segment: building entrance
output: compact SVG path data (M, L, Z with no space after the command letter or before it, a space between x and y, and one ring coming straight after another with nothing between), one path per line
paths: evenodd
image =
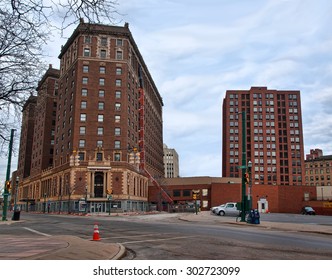
M98 197L101 198L103 197L104 189L104 174L100 172L98 172L95 174L94 183L95 181L94 188L94 197Z

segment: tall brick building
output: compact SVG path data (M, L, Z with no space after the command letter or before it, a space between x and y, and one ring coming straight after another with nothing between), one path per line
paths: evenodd
M26 177L30 176L31 171L32 149L34 129L35 116L37 97L31 95L28 99L23 107L22 114L22 118L21 131L19 151L18 162L17 175L21 180Z
M82 21L60 51L60 72L50 68L39 84L35 115L33 139L33 150L30 169L30 176L20 183L20 199L24 201L34 199L37 208L45 208L46 203L51 210L75 209L80 211L87 200L90 211L108 211L110 206L125 209L142 209L147 205L148 189L148 177L141 169L142 165L151 176L162 177L164 172L163 161L162 110L163 101L146 66L127 24L123 27L94 24L87 24ZM31 140L30 136L20 141L26 142ZM112 206L107 198L112 194ZM59 79L51 83L57 74ZM143 91L139 88L143 85Z
M265 87L251 87L251 90L227 90L223 103L223 116L222 171L223 177L241 177L241 170L237 167L242 165L242 112L245 112L246 120L246 156L247 162L252 161L252 184L277 185L304 185L304 155L302 121L300 91L284 90L272 90Z

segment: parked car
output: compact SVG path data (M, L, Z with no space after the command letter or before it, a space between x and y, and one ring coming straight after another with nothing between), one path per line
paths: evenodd
M315 211L312 207L308 206L306 206L302 208L301 213L303 215L316 215Z
M218 207L214 210L214 214L215 213L221 216L229 215L230 216L237 216L240 214L240 210L237 207L237 203L235 202L229 202L224 205L222 205Z
M210 211L214 214L218 214L214 211L220 207L224 207L226 205L224 204L217 206L211 208Z

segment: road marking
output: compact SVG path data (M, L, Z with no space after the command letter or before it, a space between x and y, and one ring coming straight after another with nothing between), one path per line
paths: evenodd
M49 237L53 235L50 235L45 233L39 232L41 231L34 230L30 228L26 227L22 227L25 229L34 233L45 236Z
M138 243L151 242L155 242L169 240L184 239L194 237L196 236L185 236L183 237L175 237L171 238L157 239L144 240L134 241L123 242L120 244L129 244Z
M160 235L164 235L162 234L153 233L153 234L137 235L128 235L124 236L108 237L102 239L119 239L134 238L144 237L151 236ZM163 234L165 235L169 234L167 233Z

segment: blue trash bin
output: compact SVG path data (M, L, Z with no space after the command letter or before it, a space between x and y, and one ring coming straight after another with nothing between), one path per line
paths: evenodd
M254 219L254 224L260 224L260 215L257 209L255 209L254 212L254 218L253 221Z

